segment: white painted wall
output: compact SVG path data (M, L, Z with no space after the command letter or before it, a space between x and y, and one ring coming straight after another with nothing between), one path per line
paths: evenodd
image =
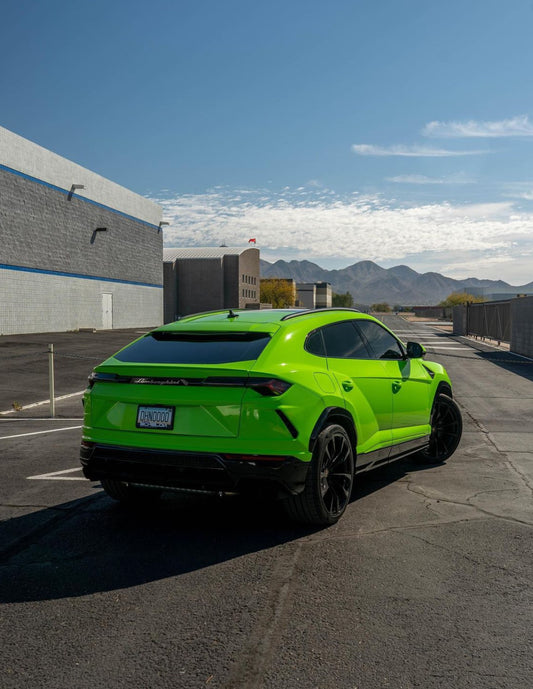
M0 269L0 335L45 332L61 332L83 328L101 329L105 328L102 304L103 300L102 294L111 294L113 307L112 328L154 327L163 324L163 289L159 288L117 283L101 280L93 280L19 271Z

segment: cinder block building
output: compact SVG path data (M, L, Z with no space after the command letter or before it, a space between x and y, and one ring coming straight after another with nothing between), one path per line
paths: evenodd
M332 307L332 291L331 284L326 282L320 282L316 283L296 283L297 297L297 305L304 308L311 309Z
M248 304L258 304L260 287L260 254L259 249L247 247L205 247L201 248L164 248L164 320L166 324L188 314L227 308L246 308Z
M296 305L299 307L311 310L316 308L316 283L296 283L296 290L297 296Z
M156 326L163 321L163 281L161 207L147 199L36 144L0 127L0 334L64 331L86 328L102 329Z

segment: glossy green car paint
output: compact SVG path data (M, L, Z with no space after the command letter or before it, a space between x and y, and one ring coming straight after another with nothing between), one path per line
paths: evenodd
M335 358L310 352L308 346L310 334L343 321L371 321L393 334L372 316L346 309L325 309L307 312L291 310L236 311L233 318L227 310L189 317L162 327L143 337L171 338L182 333L201 338L222 333L268 333L270 340L256 359L214 364L149 363L122 360L132 343L95 369L96 378L85 394L83 446L184 453L214 454L219 457L238 456L240 463L289 459L307 465L312 461L315 440L327 415L346 429L353 447L357 471L363 471L402 455L427 446L431 430L431 415L433 403L439 390L451 396L451 382L442 366L416 358L381 359ZM136 427L140 406L175 408L172 427L167 430ZM263 394L242 381L257 379L282 381L290 386L280 394ZM95 479L101 477L90 469L90 461L82 459L87 477ZM298 493L303 489L301 482L284 488L287 493ZM104 379L115 375L128 383ZM195 379L209 382L197 386ZM178 482L163 484L179 488Z

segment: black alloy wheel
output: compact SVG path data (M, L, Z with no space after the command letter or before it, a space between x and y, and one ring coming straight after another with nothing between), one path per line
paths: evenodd
M336 523L345 511L350 501L354 479L354 453L348 433L342 426L335 424L325 428L318 436L303 492L284 501L287 513L293 519L302 523L326 526Z
M449 458L455 451L460 441L462 434L462 418L460 410L455 401L447 395L440 393L435 397L431 415L431 433L428 448L418 454L419 459L426 463L435 463L442 462Z

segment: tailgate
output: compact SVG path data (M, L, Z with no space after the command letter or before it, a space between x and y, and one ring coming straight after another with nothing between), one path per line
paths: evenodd
M182 367L136 366L129 365L113 368L113 373L105 371L105 367L99 367L92 380L92 388L86 400L86 426L109 430L134 431L139 433L215 437L236 437L239 433L241 409L249 373L245 370L234 369Z

